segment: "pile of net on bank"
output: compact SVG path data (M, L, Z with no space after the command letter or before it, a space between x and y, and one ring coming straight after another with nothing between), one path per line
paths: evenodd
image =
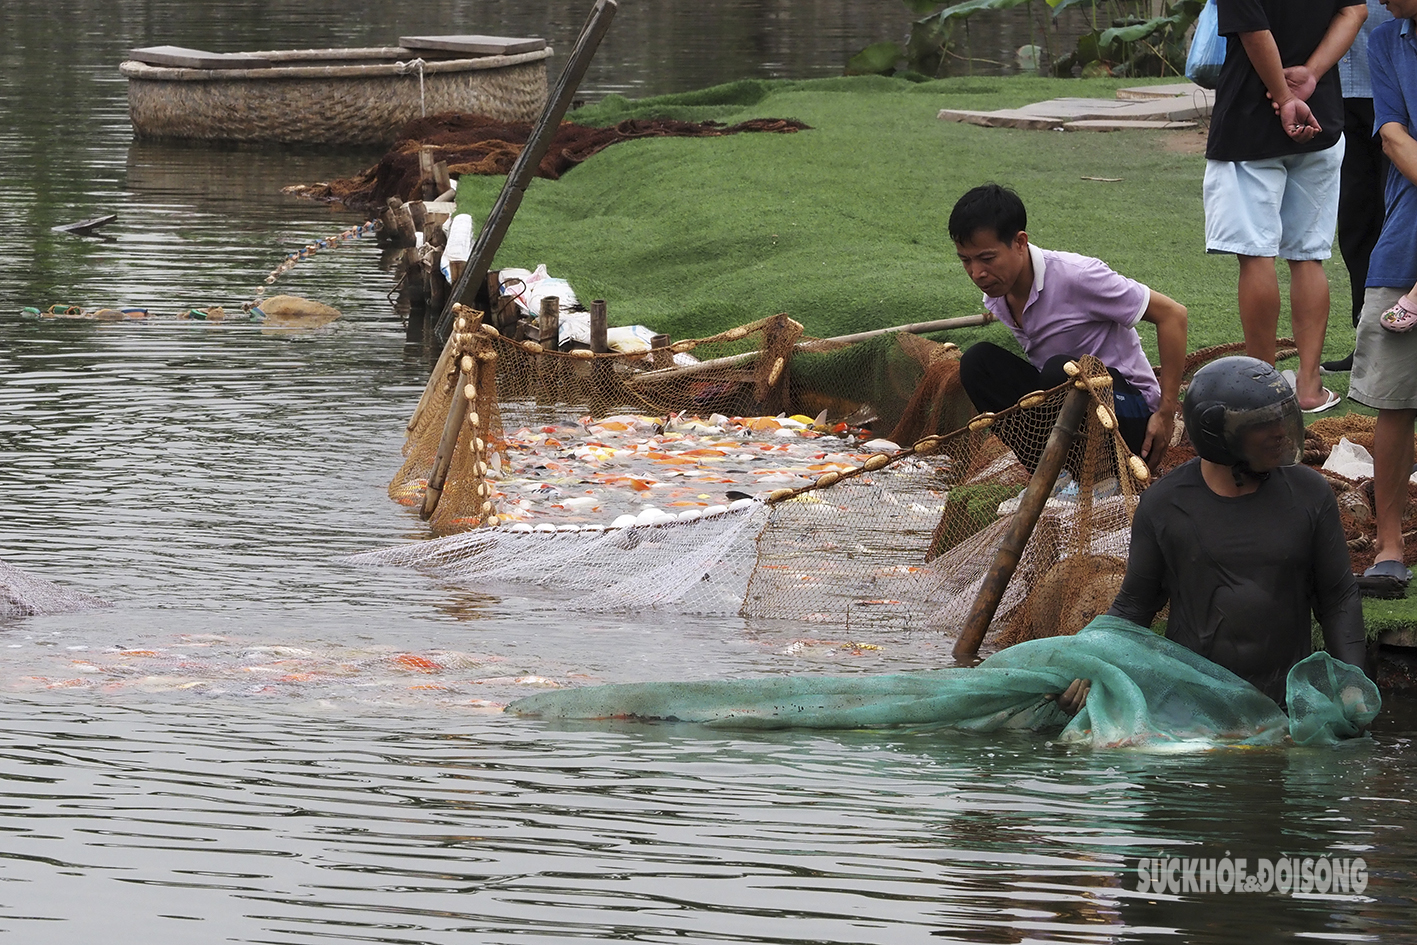
M1319 651L1293 667L1287 681L1288 714L1255 687L1221 667L1147 629L1117 618L1102 616L1074 636L1027 641L990 656L977 667L885 675L823 676L801 675L708 682L653 682L592 687L538 694L510 704L509 714L552 720L633 720L695 723L718 729L849 729L903 726L933 726L977 732L1059 730L1057 740L1068 744L1184 751L1225 746L1329 745L1364 732L1382 707L1377 687L1360 671ZM1076 716L1067 717L1052 697L1079 677L1092 681L1086 703Z
M558 606L596 610L665 608L694 612L950 630L963 623L1030 475L1016 456L1039 457L1068 389L1083 389L1091 401L1067 462L1067 483L1048 504L994 618L1002 642L1076 631L1110 604L1125 568L1131 514L1148 472L1117 435L1109 377L1099 363L1085 359L1075 380L994 415L975 416L958 380L958 348L901 332L844 342L803 337L801 326L782 315L645 354L560 353L500 335L471 310L460 308L456 328L410 421L405 462L390 484L390 496L420 508L440 538L358 556L359 563L421 566L486 586L499 581L538 584L556 595Z

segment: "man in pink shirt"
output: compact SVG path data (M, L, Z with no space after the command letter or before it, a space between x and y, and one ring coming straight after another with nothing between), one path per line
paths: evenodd
M1030 391L1051 389L1064 381L1063 363L1086 354L1099 358L1113 376L1115 406L1120 431L1128 446L1156 470L1172 439L1186 349L1187 315L1185 306L1115 272L1100 260L1072 253L1044 250L1028 242L1025 208L1017 193L993 183L969 190L954 206L948 227L965 272L984 293L984 305L1009 328L1027 356L1027 362L989 341L976 343L964 353L960 367L961 383L977 410L993 412L1009 407ZM1136 326L1142 320L1155 324L1161 372L1159 380L1142 350ZM1038 455L1019 456L1020 461L1032 470Z

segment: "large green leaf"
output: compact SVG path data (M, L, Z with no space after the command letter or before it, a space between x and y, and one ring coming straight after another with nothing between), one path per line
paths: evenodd
M996 11L1010 9L1031 0L965 0L965 2L948 7L920 22L933 21L944 22L950 19L967 17L977 12L988 10Z
M1103 31L1098 41L1100 46L1104 48L1110 47L1114 42L1131 43L1144 39L1168 26L1174 26L1183 18L1179 14L1175 16L1159 17L1144 22L1121 27L1113 27Z
M894 72L897 62L904 57L905 53L897 43L888 41L870 45L850 58L847 63L846 75L890 74Z
M915 22L912 26L906 49L906 57L909 69L927 76L938 77L944 73L946 52L952 37L954 26L954 20L939 21L931 18Z

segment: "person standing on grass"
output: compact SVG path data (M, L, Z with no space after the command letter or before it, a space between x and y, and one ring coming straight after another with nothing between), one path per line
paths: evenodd
M1063 364L1086 354L1099 358L1111 373L1118 428L1129 448L1156 470L1170 445L1186 351L1187 315L1185 307L1164 295L1117 273L1100 260L1072 253L1044 250L1029 242L1025 205L1016 193L995 183L972 188L955 203L947 228L966 273L984 295L984 304L1013 334L1028 357L1027 361L990 342L971 344L960 360L960 382L976 410L995 412L1014 405L1026 393L1053 388L1065 380ZM1143 319L1156 325L1160 370L1159 380L1142 349L1136 326ZM1022 463L1031 470L1036 466L1041 446L1009 441Z
M1374 563L1358 580L1364 592L1378 596L1403 597L1412 574L1405 564L1402 523L1414 461L1413 436L1417 405L1417 314L1403 306L1403 293L1417 283L1417 131L1413 126L1417 105L1417 0L1384 0L1396 19L1378 26L1370 37L1369 54L1374 96L1374 128L1392 165L1386 184L1386 220L1370 260L1364 304L1358 327L1350 391L1351 399L1378 410L1373 453L1376 536Z
M1384 187L1389 163L1374 132L1374 114L1368 47L1371 30L1392 18L1379 0L1366 0L1367 17L1356 39L1337 67L1343 96L1344 114L1343 138L1345 151L1341 166L1337 226L1337 242L1350 278L1352 323L1356 330L1363 305L1369 259L1382 227L1384 216ZM1351 372L1353 356L1351 351L1345 358L1321 363L1324 372Z
M1337 216L1340 168L1344 153L1342 93L1334 66L1349 48L1367 15L1364 0L1217 0L1219 32L1229 39L1216 93L1207 143L1204 188L1207 252L1237 254L1239 261L1238 305L1248 355L1274 364L1280 303L1276 258L1289 262L1291 321L1301 365L1294 383L1301 409L1311 413L1335 407L1340 398L1322 386L1319 371L1330 303L1328 284L1322 261L1330 257Z

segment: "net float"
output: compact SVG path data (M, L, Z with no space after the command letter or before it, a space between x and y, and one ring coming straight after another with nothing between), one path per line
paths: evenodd
M968 425L969 428L972 432L979 433L989 429L993 423L996 416L992 413L983 413L971 420Z

